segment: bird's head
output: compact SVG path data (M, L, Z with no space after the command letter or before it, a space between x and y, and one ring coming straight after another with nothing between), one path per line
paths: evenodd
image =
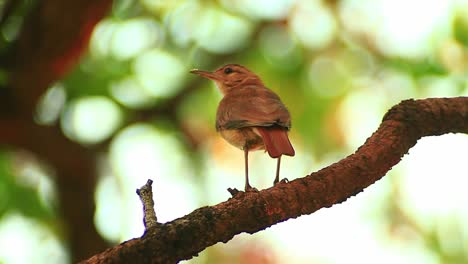
M232 90L241 85L250 85L248 84L257 85L263 85L259 77L255 74L243 66L236 64L228 64L223 66L212 72L195 69L190 71L190 72L212 80L214 81L223 94L225 94Z

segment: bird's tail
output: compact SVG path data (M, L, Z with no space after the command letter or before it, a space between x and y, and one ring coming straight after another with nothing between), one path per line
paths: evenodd
M295 156L295 151L292 145L289 140L287 132L289 132L285 129L280 127L255 127L263 140L266 150L272 158L276 158L282 155Z

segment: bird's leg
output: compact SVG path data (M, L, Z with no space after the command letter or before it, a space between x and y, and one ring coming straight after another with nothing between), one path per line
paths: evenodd
M290 181L286 178L284 178L280 181L279 181L279 177L280 165L282 155L281 157L281 154L278 158L277 162L277 166L276 175L274 182L274 185L278 184L280 182L282 183L286 183Z
M281 154L278 158L277 162L276 175L274 182L274 185L276 185L279 181L280 166L281 160Z
M245 165L245 192L253 190L249 183L248 170L248 147L244 147L244 151Z

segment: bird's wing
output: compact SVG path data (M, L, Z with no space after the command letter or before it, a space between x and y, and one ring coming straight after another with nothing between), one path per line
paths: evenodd
M277 126L283 127L286 129L290 129L290 116L289 112L277 95L267 88L254 86L246 86L248 87L238 88L234 91L232 91L222 99L218 108L216 126L217 130L226 129L233 129L245 127L258 126L262 127Z

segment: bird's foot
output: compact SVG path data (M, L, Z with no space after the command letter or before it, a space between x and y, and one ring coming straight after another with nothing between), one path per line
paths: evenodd
M274 182L274 186L280 183L289 183L289 180L286 178L284 178L278 182Z
M229 193L230 193L232 197L234 197L240 193L242 192L240 191L236 188L229 188L227 189Z
M244 190L246 191L241 191L236 188L229 188L227 189L229 193L230 193L232 197L234 197L242 193L248 193L255 192L259 192L258 189L249 186L249 187Z
M249 186L245 188L245 192L259 192L258 189L257 189L254 187Z

